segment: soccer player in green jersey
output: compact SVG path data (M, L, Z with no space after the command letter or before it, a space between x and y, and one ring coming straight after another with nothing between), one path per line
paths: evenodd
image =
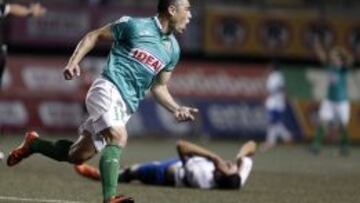
M140 101L144 98L146 91L150 90L155 99L173 115L178 122L194 120L198 109L178 105L169 92L167 86L172 71L178 62L180 53L179 46L174 36L174 32L182 33L191 19L190 4L188 0L159 0L158 7L158 15L146 18L135 18L126 16L121 18L117 21L88 33L79 43L68 63L64 70L64 79L71 80L81 75L79 64L84 57L96 44L100 40L106 38L114 41L108 57L107 63L101 77L95 80L88 92L86 99L86 106L90 116L79 128L80 136L76 142L61 140L54 142L49 142L40 138L36 132L28 132L23 143L16 149L11 152L7 161L8 166L12 166L18 163L23 159L34 153L39 153L55 160L79 164L84 162L94 156L97 152L101 152L99 167L101 174L101 178L104 202L134 202L132 198L117 195L118 173L122 151L126 145L128 136L125 126L128 120L138 107Z
M341 137L340 138L340 154L344 156L349 155L349 137L347 127L350 117L350 104L348 99L347 82L348 70L353 62L352 56L344 49L339 47L335 47L326 52L319 38L316 38L315 43L315 49L317 56L321 62L325 64L328 73L328 82L327 95L326 99L321 102L319 113L320 122L317 128L315 136L311 146L311 150L314 154L318 154L320 152L321 146L330 122L335 122L338 124Z

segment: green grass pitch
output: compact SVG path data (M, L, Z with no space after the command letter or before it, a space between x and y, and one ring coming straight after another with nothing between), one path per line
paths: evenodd
M325 147L322 155L316 156L309 154L305 145L296 145L292 146L281 146L267 153L257 153L254 160L254 167L246 186L240 191L203 190L195 189L148 186L137 183L119 185L119 192L134 197L137 203L273 203L349 203L360 202L360 147L353 147L351 156L346 158L339 156L336 146ZM0 164L0 202L71 202L101 202L101 183L82 178L75 173L71 165L64 163L59 163L37 155L34 155L12 168L7 167L4 160ZM143 161L156 160L176 156L175 147L175 139L143 138L130 138L128 146L124 152L122 160L122 164L130 164ZM196 142L217 152L225 158L233 158L242 142L238 141L220 141L196 140ZM21 142L21 136L2 136L0 142L0 150L7 152ZM97 165L98 157L91 161L91 164Z

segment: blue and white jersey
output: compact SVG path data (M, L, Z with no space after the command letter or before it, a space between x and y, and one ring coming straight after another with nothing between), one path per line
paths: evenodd
M268 110L271 110L282 111L285 109L286 105L284 89L285 89L285 82L283 74L280 71L276 70L277 71L272 71L269 75L266 82L266 88L268 92L268 97L267 97L265 105Z
M213 162L205 158L196 156L187 160L185 166L181 166L183 165L181 163L177 165L177 169L175 171L175 185L178 186L185 186L184 181L186 181L188 185L188 186L196 188L207 189L215 188L216 186L215 180L214 178L215 166Z
M213 162L203 157L195 156L187 160L184 166L180 160L173 165L172 166L175 170L174 176L175 180L175 186L179 187L186 186L203 189L212 189L218 187L215 180L215 172L216 168ZM238 174L241 180L241 186L239 189L244 186L252 170L253 162L251 158L247 157L243 157L241 166L238 172Z

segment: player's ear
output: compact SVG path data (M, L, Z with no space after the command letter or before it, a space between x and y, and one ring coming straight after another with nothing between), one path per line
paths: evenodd
M170 16L174 16L176 13L177 9L175 5L171 5L168 7L168 11Z

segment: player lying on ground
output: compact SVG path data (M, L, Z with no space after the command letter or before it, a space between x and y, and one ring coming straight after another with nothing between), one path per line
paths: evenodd
M127 167L120 171L118 182L128 182L137 180L145 184L166 186L185 187L191 187L205 189L210 189L214 188L223 189L240 189L245 183L251 171L253 163L251 156L255 153L257 144L252 141L245 143L240 149L236 157L235 161L226 161L218 155L204 148L189 142L181 140L177 144L177 151L180 158L175 158L166 160L137 164ZM82 176L96 180L100 180L100 173L98 169L86 164L75 166L76 171Z

